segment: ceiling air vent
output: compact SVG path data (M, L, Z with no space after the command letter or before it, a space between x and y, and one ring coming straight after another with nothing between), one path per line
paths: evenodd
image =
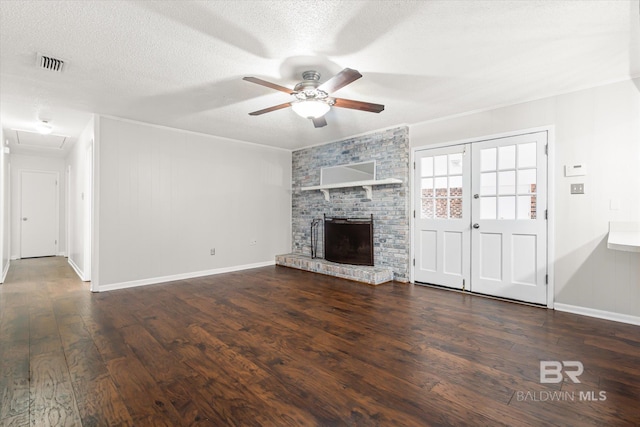
M58 72L62 72L65 64L64 60L44 55L38 52L37 57L37 66L42 69Z

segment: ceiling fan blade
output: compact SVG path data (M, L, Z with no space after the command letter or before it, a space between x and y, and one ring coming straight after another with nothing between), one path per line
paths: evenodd
M243 80L247 81L273 89L284 92L289 94L293 94L294 92L293 90L277 84L273 83L254 77L243 77Z
M362 76L357 70L346 68L340 72L326 82L319 86L318 89L322 90L328 93L332 93L362 77Z
M312 120L315 128L318 128L323 127L327 125L327 122L324 116L320 116L322 117L314 118Z
M379 113L384 110L384 105L365 102L345 99L339 98L334 98L335 102L332 106L343 108L354 109L362 111L370 112Z
M288 103L285 103L270 107L260 110L249 113L249 115L255 116L285 108L289 107L291 106L291 102L286 102Z

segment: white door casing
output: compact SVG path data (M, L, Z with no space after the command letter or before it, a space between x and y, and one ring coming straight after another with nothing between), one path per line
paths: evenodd
M57 172L21 171L21 198L20 237L21 241L20 254L21 258L48 256L53 256L57 254L58 240L58 176Z

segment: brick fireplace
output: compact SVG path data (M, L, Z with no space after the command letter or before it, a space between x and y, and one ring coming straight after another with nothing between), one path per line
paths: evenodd
M363 275L368 267L375 276L376 269L389 272L394 280L407 282L409 278L409 209L410 205L409 190L409 147L408 128L403 126L319 146L296 151L292 154L292 253L287 255L292 263L306 264L306 259L311 260L311 222L315 219L322 219L324 215L332 217L366 217L373 215L375 225L373 238L375 266L371 267L359 266L354 274ZM353 187L331 190L331 197L328 202L320 191L301 191L301 187L315 186L320 184L320 168L376 160L376 179L401 178L402 184L374 186L371 200L367 199L363 187ZM328 264L319 259L309 264L316 270L327 269L317 264ZM318 249L320 257L324 253L321 238ZM280 256L278 264L287 265ZM330 265L331 269L340 269Z

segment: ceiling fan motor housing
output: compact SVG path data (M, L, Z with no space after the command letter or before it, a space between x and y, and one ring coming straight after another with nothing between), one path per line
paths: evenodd
M296 98L301 101L306 100L326 100L328 96L327 92L317 89L319 85L320 74L316 71L310 70L302 73L303 81L297 84L294 88Z

